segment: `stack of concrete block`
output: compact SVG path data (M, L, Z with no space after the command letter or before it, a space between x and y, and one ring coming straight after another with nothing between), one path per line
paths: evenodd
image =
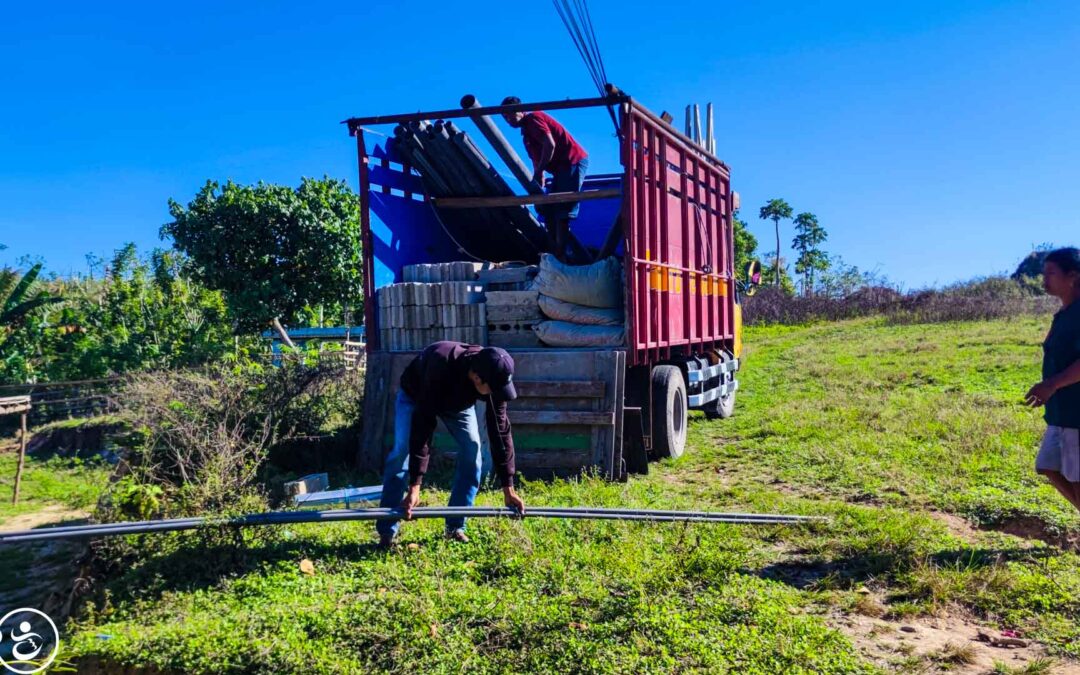
M486 290L486 313L489 345L503 347L539 347L543 346L533 329L543 318L538 303L539 296L537 291L523 290L498 291Z
M449 340L474 344L486 344L486 319L483 287L474 281L445 281L436 283L411 282L395 284L379 289L377 296L379 316L380 337L382 348L394 351L419 350L436 341Z
M484 285L486 290L493 291L522 291L527 289L533 279L540 272L537 265L492 269L481 269L476 274L477 281Z
M403 282L436 283L450 281L474 281L478 272L484 267L485 263L463 261L459 262L407 265L403 267Z

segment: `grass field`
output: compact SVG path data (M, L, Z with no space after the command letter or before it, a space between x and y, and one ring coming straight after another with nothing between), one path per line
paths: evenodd
M1039 372L1040 344L1049 319L1028 318L969 324L888 326L871 319L798 328L751 329L735 419L713 422L694 416L686 457L654 465L650 474L619 485L593 480L524 484L522 494L533 505L622 505L825 514L832 522L803 528L658 525L540 521L472 523L469 545L443 542L440 523L407 524L398 551L376 552L370 525L301 526L246 534L245 546L207 542L198 534L160 538L154 551L107 581L95 606L69 627L66 657L182 673L529 672L624 673L709 672L768 673L949 672L1067 672L1080 660L1080 563L1068 542L1080 529L1080 518L1031 470L1042 419L1018 403ZM935 627L959 624L1016 630L1039 648L1020 660L1006 650L951 643L930 649L916 643ZM429 488L424 501L439 504L447 494ZM875 636L892 640L887 648L871 648ZM299 570L305 557L315 564L311 576Z

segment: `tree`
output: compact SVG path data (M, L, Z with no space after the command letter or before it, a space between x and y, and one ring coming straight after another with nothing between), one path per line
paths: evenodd
M737 210L733 217L734 263L734 271L736 275L743 274L747 268L748 264L755 259L758 242L755 236L749 231L747 223L741 219Z
M21 381L33 375L31 364L42 330L40 318L41 310L63 300L40 288L38 280L43 264L37 263L23 275L9 268L0 268L0 382Z
M761 207L759 214L760 219L772 219L775 225L776 237L775 272L775 282L778 287L781 285L781 268L780 264L781 256L781 251L779 222L783 219L791 219L793 212L792 208L784 199L771 199L765 206Z
M792 247L800 254L795 264L795 273L803 275L803 290L805 295L813 295L815 271L826 271L830 265L826 254L817 247L827 239L827 233L819 223L817 218L813 213L805 212L797 215L794 220L795 229L797 233L792 243Z
M787 262L781 257L778 266L774 254L770 253L766 255L763 265L766 268L780 269L780 282L776 287L786 295L791 296L795 294L795 284L788 270Z
M174 221L161 227L161 236L173 238L176 248L190 257L196 278L224 294L230 313L240 329L255 330L283 319L288 322L312 305L341 302L351 306L361 301L361 238L358 200L344 182L327 178L317 180L304 178L298 188L259 183L249 187L228 181L224 186L209 180L186 208L171 199L169 205Z
M50 297L48 293L37 288L36 283L42 268L42 263L37 263L28 272L20 277L16 271L7 268L0 270L0 327L12 328L33 311L45 305L60 302L60 298Z

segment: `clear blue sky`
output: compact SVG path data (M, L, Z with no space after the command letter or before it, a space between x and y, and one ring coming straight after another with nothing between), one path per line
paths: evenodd
M610 79L657 112L671 110L679 122L686 102L717 103L718 154L731 165L746 217L766 249L772 240L771 224L757 219L757 208L771 197L785 197L796 210L815 212L830 234L826 249L861 267L879 270L909 288L1009 270L1034 243L1080 244L1077 199L1080 177L1080 4L1071 1L751 2L667 3L595 0L590 4ZM451 107L469 91L490 104L510 93L533 100L592 95L591 83L550 2L449 3L420 0L406 5L376 2L19 3L7 8L0 30L0 244L0 264L39 255L54 272L85 270L84 253L107 256L125 241L152 248L171 196L186 202L207 178L297 183L300 177L328 174L356 183L354 146L338 122L351 115ZM615 169L610 122L596 112L558 115L591 152L593 172Z

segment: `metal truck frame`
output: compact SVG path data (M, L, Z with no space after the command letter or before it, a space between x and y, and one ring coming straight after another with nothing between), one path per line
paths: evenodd
M378 470L393 441L393 404L400 372L415 354L382 349L377 328L376 289L400 279L403 264L453 261L457 251L437 243L442 235L424 222L433 205L410 166L396 163L378 144L370 154L364 135L369 126L527 111L598 107L617 113L622 172L587 179L575 231L604 250L618 241L625 275L625 346L599 349L509 348L517 364L516 380L521 398L510 406L521 472L570 475L590 469L616 481L648 470L648 459L681 456L685 447L688 409L702 410L710 420L733 414L741 348L741 316L734 266L732 215L738 205L727 165L629 96L617 91L606 97L455 109L355 118L344 121L357 144L364 266L365 317L368 357L364 437L358 459L362 467ZM509 198L465 198L447 206L478 208L514 203L535 204L560 200L560 196L528 195ZM447 435L437 430L433 443L434 455L450 456L456 449Z

